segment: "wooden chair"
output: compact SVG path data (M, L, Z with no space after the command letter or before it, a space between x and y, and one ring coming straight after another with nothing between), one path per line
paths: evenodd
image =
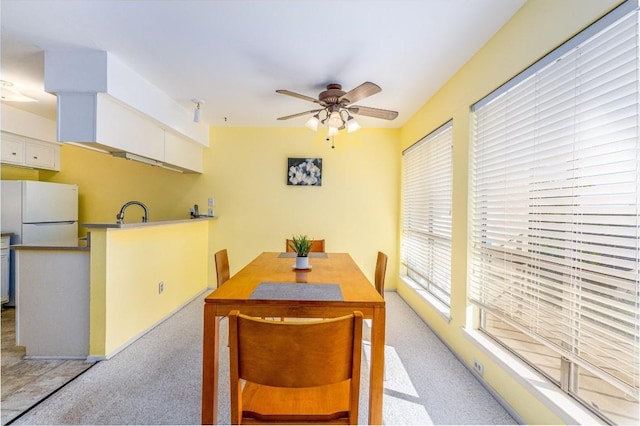
M374 278L375 288L384 299L384 286L386 270L387 262L387 255L378 251ZM365 320L366 323L369 329L371 328L371 320ZM386 370L386 366L385 364L384 373L384 380L387 380Z
M378 252L376 265L375 272L375 286L380 295L384 298L384 286L386 270L387 262L387 255L381 252Z
M362 314L358 312L342 317L323 320L309 320L302 322L284 322L268 321L243 315L234 309L229 315L230 373L231 399L231 424L256 424L260 423L293 424L325 423L338 424L358 424L358 419L362 333Z
M216 270L217 282L217 287L219 287L227 281L230 277L230 271L228 259L228 254L226 248L215 253L214 257L215 259Z
M323 239L319 240L310 240L311 242L311 247L310 252L325 252L325 241L326 240ZM291 239L287 239L286 242L286 252L294 252L294 251L291 247L292 241Z

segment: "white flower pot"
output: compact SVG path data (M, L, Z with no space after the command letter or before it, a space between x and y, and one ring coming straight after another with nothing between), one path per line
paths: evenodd
M308 269L309 267L309 259L306 255L305 257L297 256L296 259L296 269Z

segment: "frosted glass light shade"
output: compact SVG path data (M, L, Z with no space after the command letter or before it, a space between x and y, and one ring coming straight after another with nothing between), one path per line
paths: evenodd
M360 128L360 126L353 117L351 117L347 120L347 124L346 125L348 133L354 132Z
M339 128L344 124L342 118L341 120L340 114L338 111L334 111L330 114L328 122L328 127Z
M317 115L310 117L308 121L305 124L306 127L316 132L319 124L319 120Z

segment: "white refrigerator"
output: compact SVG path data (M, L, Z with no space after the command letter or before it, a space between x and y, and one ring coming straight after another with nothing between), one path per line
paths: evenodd
M16 237L12 240L12 244L55 244L67 246L76 246L78 241L78 185L31 181L11 181L3 180L1 188L1 219L0 226L3 232L13 232Z
M11 232L15 235L11 239L11 244L29 244L34 245L41 244L65 246L76 246L78 242L78 186L74 184L64 184L22 180L2 180L0 190L0 227L3 232ZM13 268L10 268L10 282L8 306L13 306L15 302L14 279Z

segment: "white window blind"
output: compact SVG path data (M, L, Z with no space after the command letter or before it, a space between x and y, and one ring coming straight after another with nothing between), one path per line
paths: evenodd
M426 289L448 307L450 303L451 227L452 177L452 122L448 122L403 152L403 210L401 262L407 269L407 275Z
M640 329L640 146L638 12L634 11L565 52L550 63L474 107L474 135L471 182L472 206L470 300L617 387L633 395L638 395L640 359L639 353Z

